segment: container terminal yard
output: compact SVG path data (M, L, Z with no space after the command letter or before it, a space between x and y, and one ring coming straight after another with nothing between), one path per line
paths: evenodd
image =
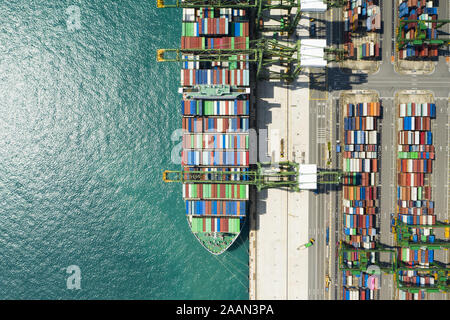
M179 170L163 172L165 182L180 183L180 195L186 202L187 226L210 254L221 254L233 244L245 224L249 223L249 299L394 300L433 300L449 298L449 180L450 24L450 5L448 1L414 0L157 0L157 6L163 10L176 10L182 20L182 31L179 48L161 48L156 54L159 62L178 62L181 68L180 83L180 124L183 130L182 164Z

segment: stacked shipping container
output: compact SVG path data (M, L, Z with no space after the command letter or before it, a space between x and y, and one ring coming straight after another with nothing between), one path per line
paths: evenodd
M380 106L379 102L368 102L370 103L346 104L344 111L344 135L343 170L345 174L343 190L343 209L344 231L345 238L348 243L356 248L360 248L371 249L375 247L376 225L376 217L377 209L376 202L378 198L377 180L378 164L377 147L378 149L378 132L377 119L380 115Z
M375 58L380 58L380 46L379 42L370 41L356 45L353 43L352 35L356 33L375 32L381 29L381 18L380 7L376 5L376 1L362 0L349 0L344 11L344 49L346 50L348 58L356 59Z
M343 182L343 214L344 236L345 242L356 248L369 249L375 248L377 231L376 227L378 190L378 122L380 114L380 106L379 102L366 103L348 104L344 107L344 137L343 166L344 175ZM369 287L369 275L364 273L355 273L351 271L343 271L343 300L373 300L379 285L372 283ZM375 253L365 252L361 249L361 252L343 252L343 263L349 268L359 267L361 255L367 255L370 262L375 262Z
M407 45L399 50L399 59L408 59L432 57L438 57L438 48L436 44L423 43L423 40L433 40L437 39L437 31L436 29L437 23L431 22L425 22L421 23L417 22L410 22L405 24L401 31L401 39L416 39L419 41L413 42L408 42ZM399 10L398 15L400 20L437 20L437 9L434 5L433 0L399 0L398 6Z
M400 223L411 225L433 226L436 222L436 217L434 213L434 203L431 196L430 176L434 157L434 148L432 144L431 121L436 115L436 107L434 103L412 103L399 104L398 108L397 167L397 218ZM416 249L404 247L399 250L399 261L408 266L426 268L434 261L434 251L426 248ZM398 275L400 281L406 286L418 286L433 285L435 281L427 277L418 276L417 271L400 271ZM432 228L423 227L411 228L411 235L408 241L419 243L433 243L435 239ZM414 298L411 294L400 291L403 298L408 299Z
M219 9L215 8L204 8L202 9L182 9L187 12L183 14L181 45L182 49L200 50L207 49L249 49L249 24L245 10L237 10L226 8ZM181 72L181 86L193 86L201 84L223 84L233 86L249 86L250 78L248 57L240 55L236 55L230 61L212 62L184 62ZM195 57L188 56L191 60L195 60ZM199 55L208 55L199 51Z

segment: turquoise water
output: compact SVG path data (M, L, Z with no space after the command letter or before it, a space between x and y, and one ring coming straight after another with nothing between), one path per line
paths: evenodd
M155 49L179 46L181 11L176 9L156 9L155 2L146 0L94 1L8 0L0 5L0 299L246 299L248 295L248 245L246 232L232 249L218 257L210 255L191 234L185 217L180 185L162 183L161 172L165 169L178 169L179 165L170 163L170 152L177 142L169 140L173 131L181 126L178 95L179 65L155 63ZM81 270L81 290L67 290L66 285L66 267L77 264ZM71 31L65 21L77 21L66 9L75 4L79 10L79 22Z

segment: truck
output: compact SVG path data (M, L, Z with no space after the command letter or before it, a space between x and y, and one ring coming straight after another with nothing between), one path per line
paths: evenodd
M312 238L308 241L310 242L304 243L306 244L301 245L296 249L298 250L305 249L310 247L314 244L315 240L315 239Z
M316 24L315 22L311 22L310 27L310 37L312 38L316 37Z
M396 220L393 213L391 213L391 232L394 233L395 229L396 221L394 220Z
M315 241L315 239L311 238L309 242L306 244L305 243L305 248L311 247L314 243Z
M326 292L328 292L330 284L331 284L331 280L328 274L327 274L325 278L325 286Z
M450 228L448 227L446 227L445 230L445 238L448 239L450 238ZM449 221L447 220L444 221L447 225Z

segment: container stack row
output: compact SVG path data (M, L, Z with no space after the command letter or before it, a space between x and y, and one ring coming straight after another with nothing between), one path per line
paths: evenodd
M344 10L344 48L346 51L348 58L355 59L380 58L380 44L378 41L370 40L370 36L364 41L354 41L364 35L370 34L381 30L381 15L380 8L375 0L351 0L348 1Z
M406 291L400 290L399 293L399 300L424 300L425 298L425 292L421 290L417 293L413 293Z
M343 300L374 300L374 296L375 290L374 290L367 288L353 288L343 287Z
M360 265L360 261L363 259L367 259L367 261L373 264L376 263L377 255L378 254L374 252L352 251L344 251L342 256L343 260L343 263L346 268L358 268Z
M182 64L181 77L181 85L188 87L199 85L212 85L216 84L227 85L238 87L250 85L250 74L249 69L248 56L238 55L233 56L227 61L203 61L208 60L208 53L200 50L211 49L249 49L249 23L245 10L224 9L212 8L206 8L196 9L192 8L183 10L190 12L183 14L181 46L182 49L189 49L194 51L193 55L182 56L190 59ZM196 49L199 49L198 54L194 54Z
M401 248L399 255L400 255L399 259L405 264L411 266L419 266L423 268L426 268L430 266L430 263L433 263L434 259L434 250L423 249L419 249Z
M357 272L348 270L344 270L342 280L343 278L343 285L350 288L352 287L359 288L372 288L376 290L379 289L379 279L376 277L370 277L370 275L364 272Z
M249 87L250 79L248 56L236 54L229 55L221 61L214 61L211 56L223 49L249 49L250 36L248 14L245 10L225 8L184 8L183 13L181 45L182 55L187 61L182 62L181 77L181 86L194 91L206 88L207 94L183 96L181 103L182 127L183 131L181 159L184 171L198 171L202 172L197 178L201 183L190 181L183 184L182 192L186 207L186 212L193 233L214 236L219 233L238 234L249 211L249 185L235 183L249 178L244 173L249 170L249 130L250 94L230 95L215 94L211 87L215 85L229 86L229 92Z
M348 41L344 46L345 51L346 50L348 58L359 60L367 59L372 58L372 59L380 57L380 43L372 41L361 43L356 45L352 42Z
M181 103L181 111L182 115L187 116L249 116L249 99L244 100L183 100Z
M438 57L438 48L436 44L426 43L422 40L437 40L437 22L426 22L432 20L437 20L437 7L434 7L434 3L433 0L398 0L398 15L400 20L421 20L425 22L410 22L404 24L400 31L402 39L415 40L414 42L407 42L406 46L399 49L399 59L411 59L435 57Z
M182 124L182 129L190 133L241 133L248 134L249 128L249 118L245 116L232 116L228 117L218 116L208 116L206 117L184 117Z
M435 283L436 278L437 280L437 273L419 272L416 270L404 270L399 272L399 281L403 286L408 287L408 286L413 287L432 287Z
M411 225L434 225L436 220L434 213L434 203L431 198L431 188L429 182L434 156L434 147L432 143L431 120L435 117L436 111L436 107L434 103L418 103L410 102L399 105L398 119L397 160L397 190L398 218L400 222Z
M411 227L409 236L401 235L402 239L408 237L407 241L418 244L435 243L435 237L432 227L436 222L430 179L433 171L433 160L435 156L431 130L432 122L436 114L436 107L434 103L418 103L411 102L398 104L397 143L397 215L398 223L414 226L418 224L422 227ZM399 261L407 267L426 269L434 262L434 250L423 247L400 247L398 257ZM414 270L410 271L399 271L397 276L404 289L400 291L402 299L420 299L422 293L414 295L404 290L410 287L434 286L434 279L426 276L421 276Z
M377 204L378 194L378 119L380 115L380 106L379 102L369 102L367 103L347 104L344 108L344 138L343 167L344 176L343 181L343 220L345 241L350 245L356 248L371 249L375 248L376 238L377 234L376 223L378 212Z

